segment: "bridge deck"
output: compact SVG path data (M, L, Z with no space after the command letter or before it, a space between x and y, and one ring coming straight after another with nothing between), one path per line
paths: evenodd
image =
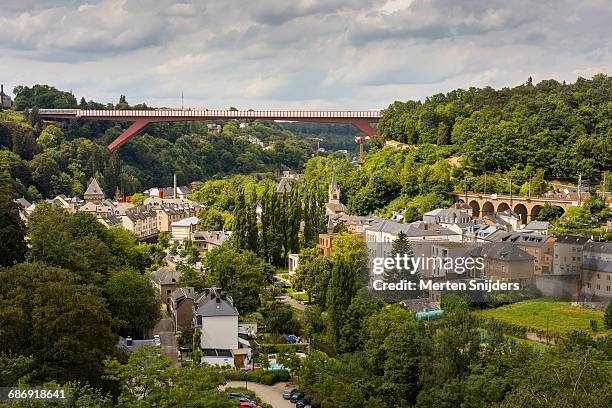
M311 111L243 110L203 110L169 109L139 110L92 110L70 109L40 109L39 114L43 117L48 117L82 119L115 120L125 120L148 119L156 120L173 119L188 120L225 119L259 119L282 120L325 119L342 119L346 120L357 119L370 120L376 123L382 116L380 110L360 111Z

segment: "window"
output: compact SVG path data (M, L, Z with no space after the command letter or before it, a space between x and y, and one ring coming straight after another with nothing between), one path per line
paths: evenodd
M597 290L600 290L600 284L597 284L596 287Z
M600 280L601 278L601 274L599 273L597 273L597 280Z
M611 290L611 286L608 285L606 288L606 289L609 293Z
M590 289L591 289L591 283L587 283L587 288Z
M609 282L611 280L611 276L609 273L607 276L606 274L606 278Z

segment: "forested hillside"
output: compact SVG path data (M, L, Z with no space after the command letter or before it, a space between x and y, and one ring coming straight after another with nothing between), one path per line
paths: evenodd
M504 171L528 165L543 169L548 177L575 179L580 174L587 178L598 177L602 171L612 169L612 77L600 73L591 79L580 78L573 84L560 83L554 80L547 80L534 85L530 78L524 85L496 90L489 87L481 89L476 88L458 89L445 94L436 94L423 101L395 102L386 109L382 120L379 124L379 131L383 137L411 144L430 143L455 146L457 155L465 157L466 167L475 174L481 174L485 171Z
M130 124L126 123L85 121L61 121L50 126L41 120L35 109L26 116L13 111L0 111L0 165L7 167L15 183L18 194L32 200L58 194L81 195L87 182L92 175L97 177L107 195L112 196L118 188L126 195L154 186L170 185L175 172L180 184L217 177L227 174L246 174L256 172L272 172L285 169L301 169L312 153L310 143L299 140L273 123L254 122L242 130L235 122L223 123L223 131L219 134L209 133L205 122L193 122L153 124L112 155L105 147ZM37 85L31 88L16 87L15 109L24 109L40 107L65 108L77 106L74 96L51 87ZM107 106L82 99L78 106L82 108L101 108L130 109L123 95L116 106ZM256 136L266 144L266 149L248 142L247 135ZM146 105L136 105L131 108L146 108Z

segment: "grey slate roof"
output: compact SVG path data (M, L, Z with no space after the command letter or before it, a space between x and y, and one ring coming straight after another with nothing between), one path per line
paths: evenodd
M585 245L589 239L589 237L581 236L577 236L565 235L557 238L556 243L559 244L583 245Z
M204 291L204 296L196 296L195 300L198 305L196 312L196 316L208 317L219 316L238 316L238 311L233 305L232 298L222 293L220 289L216 288L212 288Z
M174 283L178 281L182 275L182 271L174 270L167 266L164 266L151 273L151 278L160 284L170 284Z
M541 221L533 220L535 221L530 221L524 228L524 229L531 230L548 230L552 225L550 222L546 221Z
M84 194L85 195L104 195L104 193L95 178L92 178Z
M25 198L21 197L14 200L16 203L20 205L23 210L24 210L30 206L31 204Z
M501 237L501 242L507 242L514 243L518 245L526 246L539 247L543 246L547 240L552 239L546 235L534 234L522 233L507 233Z
M534 260L535 258L515 245L507 242L491 242L493 243L488 243L476 248L470 252L470 256L475 257L482 257L496 260L507 261L527 261Z
M588 241L584 246L583 251L594 252L601 253L612 254L612 242L602 242Z

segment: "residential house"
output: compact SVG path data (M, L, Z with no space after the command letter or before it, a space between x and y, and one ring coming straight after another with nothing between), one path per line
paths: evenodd
M27 217L28 219L29 215L27 212L27 210L32 204L23 197L15 199L14 198L14 202L19 205L19 213L20 217L23 221L27 221Z
M170 313L174 321L176 330L178 332L185 329L189 329L193 327L193 310L196 293L194 287L180 287L171 292L171 300L169 304L170 308Z
M150 277L154 285L158 290L164 302L166 303L168 310L171 310L171 303L173 302L172 293L177 287L177 283L182 275L182 271L173 269L167 266L163 266L155 271L151 272Z
M548 275L553 273L554 244L556 240L555 238L533 233L507 233L501 238L501 242L508 242L514 244L534 257L534 275Z
M552 227L551 223L547 221L541 221L533 220L524 226L523 230L544 235L547 235L548 230Z
M317 247L321 252L322 256L331 257L333 254L333 245L334 237L338 234L319 234L318 239Z
M451 225L469 223L471 220L471 215L467 212L460 209L450 208L445 208L443 209L435 209L424 214L423 217L423 222L442 225L442 226L447 227Z
M172 223L171 226L171 236L173 241L184 242L192 239L197 227L199 221L198 217L188 217Z
M154 197L145 199L145 204L150 204L157 214L157 227L159 231L171 232L171 223L192 217L197 217L200 211L201 207L198 203L183 198L173 199L165 199Z
M201 328L201 336L202 362L212 365L221 366L243 367L250 354L249 342L238 337L238 310L234 307L232 298L217 288L207 289L194 300L195 316L195 327Z
M330 215L328 219L328 230L331 232L335 226L341 223L345 226L350 233L355 234L365 234L366 228L370 223L370 218L364 216L348 215L344 213L337 213L339 214Z
M159 231L157 225L157 213L150 205L146 205L125 209L125 215L121 216L123 227L135 234L139 240L147 240L156 236Z
M582 293L588 300L609 303L612 299L612 243L608 242L597 242L589 241L583 246L582 277Z
M583 248L589 239L589 237L564 235L556 238L554 245L553 273L556 275L571 275L580 276L583 262L582 257Z
M521 288L525 288L534 284L533 265L534 261L534 257L517 246L511 243L505 242L494 242L490 243L486 243L474 249L468 253L472 258L483 257L484 269L482 272L481 277L486 279L518 282ZM477 272L472 272L472 275L477 275Z
M208 132L217 134L221 133L222 129L222 126L218 124L208 124L207 127Z
M227 239L231 236L231 231L195 231L192 238L193 242L200 252L207 252L220 245Z

